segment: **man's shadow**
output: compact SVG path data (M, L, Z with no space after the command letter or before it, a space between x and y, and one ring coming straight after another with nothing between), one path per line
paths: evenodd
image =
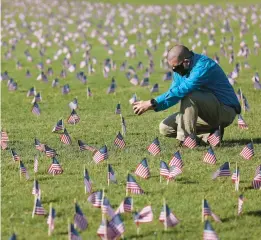
M223 141L221 145L223 146L221 147L228 147L240 145L245 145L251 142L251 139L249 138L244 138L242 139L235 139L225 140L227 139L223 140ZM252 138L252 140L254 145L257 144L261 144L261 138Z

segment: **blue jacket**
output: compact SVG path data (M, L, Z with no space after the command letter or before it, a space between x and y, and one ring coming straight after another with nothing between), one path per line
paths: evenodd
M241 107L233 88L230 84L225 74L221 68L216 62L204 55L194 54L192 61L192 65L190 73L185 76L182 76L177 73L173 73L173 80L170 87L168 91L157 97L155 99L157 103L155 111L161 111L166 109L176 104L184 97L191 92L197 90L204 91L208 91L212 92L221 103L228 106L233 107L238 114L241 112Z

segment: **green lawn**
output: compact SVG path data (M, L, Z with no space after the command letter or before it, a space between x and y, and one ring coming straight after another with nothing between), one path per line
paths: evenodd
M145 156L148 160L152 177L147 180L135 178L146 194L133 196L135 210L139 210L149 204L153 206L154 222L141 225L140 237L136 237L136 227L130 214L123 216L126 230L124 234L125 239L172 239L187 240L202 239L203 227L201 220L201 202L204 197L208 200L213 211L222 219L223 223L211 222L220 239L236 239L259 240L261 235L260 203L261 199L260 191L250 188L256 167L260 164L261 151L260 146L260 111L261 97L260 92L253 89L251 79L256 68L261 74L260 60L258 56L251 54L248 60L253 69L243 69L235 86L236 91L240 87L250 103L251 111L242 114L250 130L239 130L236 121L225 131L224 142L220 148L214 148L218 161L215 166L205 165L202 160L207 147L199 147L195 150L181 149L182 158L185 164L183 173L167 186L166 181L159 183L159 160L169 161L178 147L176 140L164 138L158 134L158 125L163 119L174 112L178 111L179 105L159 113L149 112L141 116L135 116L128 101L135 92L139 99L146 100L158 95L155 92L152 96L148 88L134 87L127 80L124 72L119 71L120 64L126 59L124 55L126 49L112 45L115 53L111 58L117 63L117 70L110 72L108 80L103 78L101 65L108 56L107 52L96 39L87 38L92 47L91 55L97 58L96 72L88 77L88 84L94 95L89 100L86 96L86 86L76 79L76 72L82 71L78 67L75 73L68 73L66 80L59 77L62 68L61 61L65 55L61 55L58 61L53 61L54 76L49 78L49 84L35 80L39 73L35 65L41 60L37 48L29 50L34 59L32 63L26 61L24 52L27 48L23 40L17 44L13 59L5 60L6 47L2 47L2 72L7 70L9 74L18 84L18 90L9 93L6 80L1 83L2 104L1 127L7 131L10 139L9 148L15 148L28 170L31 177L29 181L19 180L19 165L12 160L10 149L1 152L2 210L2 238L7 240L14 230L20 240L48 239L46 217L37 216L31 217L34 199L31 193L34 179L33 168L34 155L39 154L39 172L36 177L42 191L42 203L47 212L51 202L56 211L55 229L51 239L67 239L67 218L73 221L74 209L74 199L76 198L88 220L89 226L87 230L79 233L83 239L97 239L96 233L102 218L100 209L93 208L84 193L83 174L85 164L93 182L94 190L105 189L105 193L115 210L124 198L127 172L133 173L137 165ZM80 152L77 143L79 139L93 146L100 147L107 144L109 152L108 162L113 166L119 184L107 186L107 162L97 165L93 162L91 153L87 151ZM59 134L52 133L53 126L60 118L67 119L70 114L68 103L78 96L79 106L77 112L81 118L80 123L74 126L64 123L73 141L71 146L63 145L59 139ZM58 151L59 156L57 158L65 171L62 175L52 176L46 173L51 160L38 152L34 147L34 137ZM240 192L235 192L230 178L224 178L212 181L210 175L226 161L230 162L232 172L237 162L241 172ZM155 64L155 71L150 78L150 87L154 83L159 83L161 94L168 89L170 82L162 82L164 71L159 65L166 39L164 37L156 52L152 52ZM164 227L158 220L162 205L163 196L181 223L164 233ZM113 143L115 136L121 129L120 117L114 113L117 102L121 103L122 113L126 120L127 132L125 139L127 146L122 150L117 149ZM31 113L31 98L26 98L27 90L33 86L41 92L43 100L40 104L41 114L38 118ZM77 68L82 60L83 51L79 46L83 39L75 41L70 41L66 43L73 52L72 63L77 63ZM148 61L143 52L147 48L145 39L137 48L138 58L128 60L128 64L136 67L141 60L146 68ZM216 45L208 48L208 53L211 58L219 49L219 43L222 37L219 29L223 16L212 19L217 32ZM239 155L242 149L252 138L255 148L255 156L249 161L243 160ZM152 157L145 148L158 136L160 141L162 150L159 156ZM244 38L251 48L253 45L252 36L255 31L261 40L258 25L250 25L249 33ZM233 21L232 25L235 36L234 50L237 55L240 43L238 23ZM246 198L241 216L236 216L238 196L242 193ZM159 16L154 16L152 21L154 33L150 37L155 41L160 27ZM117 85L116 94L107 95L106 91L114 75ZM228 60L221 56L221 65L226 73L233 71L234 65L228 64ZM46 56L52 59L59 46L55 44L46 49ZM71 92L67 95L61 95L61 86L67 83L71 86ZM192 27L187 35L181 38L181 42L191 47L187 39L193 35L194 27ZM196 48L195 52L202 53L202 46L207 45L207 38L203 35L201 47ZM58 88L51 88L51 82L57 75L60 84ZM16 60L20 61L24 67L20 71L15 68ZM154 0L146 3L176 3L168 0L158 1ZM26 79L25 75L27 68L31 71L32 77ZM69 25L70 31L77 31L77 24ZM129 39L128 45L137 41L133 34ZM244 58L237 57L236 62L244 63ZM117 15L116 19L117 25L123 21ZM144 71L138 71L139 79L144 75ZM8 41L11 36L4 36L3 40ZM29 39L36 41L35 37L29 35ZM139 16L135 15L134 22L138 21ZM77 54L73 51L77 48L81 49ZM139 5L141 1L130 1ZM177 20L173 12L173 23ZM100 20L92 18L93 23ZM88 35L93 27L86 31ZM49 66L45 64L45 72ZM87 75L87 68L83 70ZM111 43L113 38L108 38ZM57 31L60 27L54 27ZM227 34L227 40L231 35Z

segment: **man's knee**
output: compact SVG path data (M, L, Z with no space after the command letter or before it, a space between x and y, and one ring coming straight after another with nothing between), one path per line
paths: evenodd
M160 134L166 137L176 137L176 130L169 126L164 123L164 121L162 121L159 125L159 130Z

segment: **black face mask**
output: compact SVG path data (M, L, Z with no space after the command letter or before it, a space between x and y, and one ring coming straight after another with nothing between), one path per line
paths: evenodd
M181 63L181 64L177 66L172 68L173 72L175 72L182 76L185 76L189 71L189 69L185 69L183 65L183 63Z

